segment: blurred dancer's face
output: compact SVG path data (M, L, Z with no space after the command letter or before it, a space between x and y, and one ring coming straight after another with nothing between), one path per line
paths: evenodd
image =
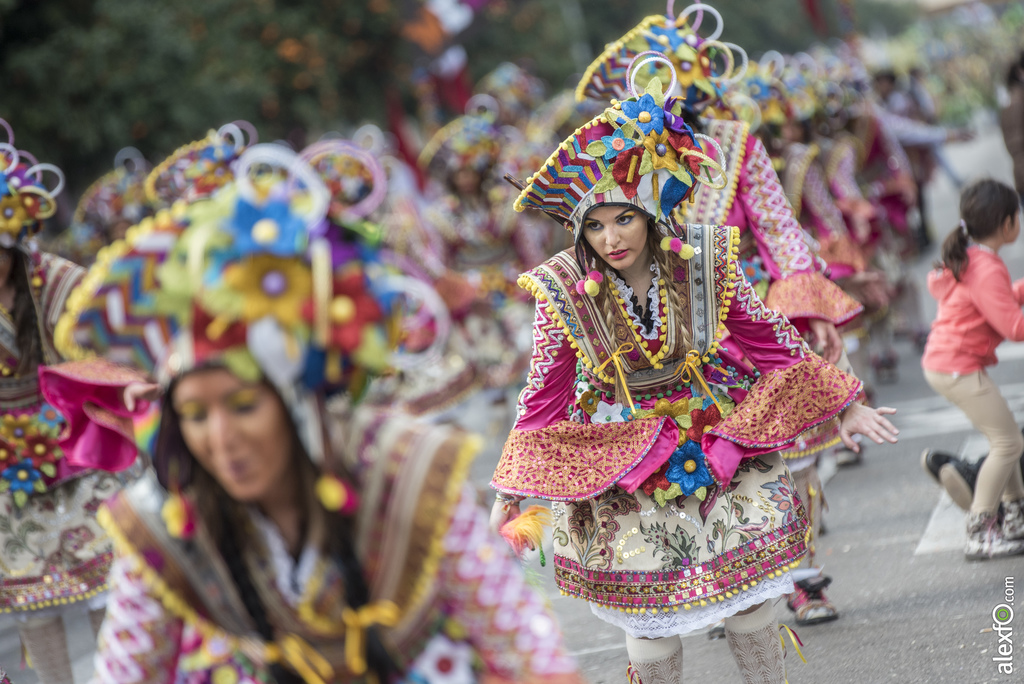
M202 467L210 473L231 497L240 502L258 504L280 495L295 479L292 467L294 453L293 430L285 408L277 394L264 383L246 383L225 369L206 369L190 373L177 382L172 395L172 404L179 418L181 432L187 447Z
M459 168L453 175L452 181L458 194L462 196L470 196L478 194L481 186L481 180L480 176L475 170L468 168Z
M648 267L651 258L647 251L647 216L634 207L606 205L596 207L589 212L583 224L583 236L595 252L613 268L621 272L629 269L641 259L643 267Z

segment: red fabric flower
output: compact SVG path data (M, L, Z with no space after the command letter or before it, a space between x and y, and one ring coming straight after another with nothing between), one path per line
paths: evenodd
M669 136L669 140L672 145L679 154L680 161L685 163L687 169L695 176L701 172L700 159L696 156L685 154L686 151L690 151L699 150L699 148L689 136L672 131Z
M360 269L334 278L333 299L329 305L330 337L331 345L349 353L355 351L362 342L362 332L365 327L382 319L383 314L375 298L367 289L364 276ZM304 306L303 315L309 321L314 321L314 307L311 301Z
M722 419L717 405L711 404L707 409L695 409L690 412L692 425L687 431L688 438L699 444L703 434L719 423Z
M54 464L62 454L58 448L57 441L46 435L38 434L26 438L25 456L31 459L33 467L41 470L44 464Z
M198 364L204 361L217 356L226 350L237 347L244 347L247 343L247 326L241 321L232 322L222 331L218 331L211 328L214 318L200 306L196 305L193 308L193 317L192 322L195 360ZM216 338L211 340L211 333Z
M668 490L671 484L666 477L668 462L665 463L642 483L641 488L647 496L652 497L657 490Z
M631 199L637 195L637 190L641 177L639 170L645 148L638 146L617 155L612 171L613 177L623 191L626 198Z

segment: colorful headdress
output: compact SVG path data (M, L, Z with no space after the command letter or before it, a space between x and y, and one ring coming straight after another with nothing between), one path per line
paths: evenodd
M481 174L487 173L496 162L501 149L501 134L491 116L478 114L467 114L452 121L437 132L424 148L419 158L420 168L448 174L463 168L469 168Z
M24 242L38 233L41 229L44 221L56 212L56 197L64 187L64 176L56 166L46 163L39 164L31 154L15 149L13 131L7 122L0 118L0 125L7 133L8 141L0 144L0 247L8 248ZM57 178L53 188L45 187L44 172L49 172Z
M591 208L602 203L627 203L635 205L659 221L669 216L675 206L688 198L696 181L724 188L724 175L721 165L705 153L701 140L716 148L717 143L705 136L695 135L683 119L684 100L666 96L658 78L651 80L642 95L638 95L631 75L630 82L631 98L614 104L563 142L537 173L533 175L515 203L515 209L536 208L568 223L578 240L585 217ZM648 60L666 60L660 55L640 57L631 73L643 68ZM718 179L711 178L711 170L718 171ZM716 149L717 158L724 158L721 149Z
M88 350L151 370L168 379L204 364L221 364L243 379L270 381L288 406L309 455L319 463L324 453L319 397L344 390L358 395L369 376L385 368L392 359L387 321L400 286L379 269L377 250L358 232L340 230L329 233L323 224L332 198L315 170L284 146L269 144L250 147L236 162L234 179L205 202L177 203L129 230L126 240L103 250L82 284L68 300L68 309L55 334L63 354L74 357Z
M254 127L246 121L237 121L225 125L216 131L210 131L206 138L184 145L173 153L152 171L145 181L145 191L149 201L158 206L169 206L180 199L190 202L208 197L221 187L233 181L232 165L247 147L257 142L258 136Z
M621 39L608 45L603 53L586 70L576 90L578 101L588 97L604 101L630 97L630 66L640 53L653 52L665 55L670 62L650 62L641 76L647 80L658 77L664 82L668 82L668 71L674 70L679 91L668 94L680 96L686 107L697 108L721 100L726 88L742 79L747 67L747 54L737 45L719 41L723 26L721 15L714 8L702 3L689 6L677 17L671 12L674 2L670 0L666 16L650 15ZM705 38L697 34L706 15L714 17L717 22L716 29ZM735 58L737 52L742 58L742 68ZM698 15L691 26L690 17L694 14Z
M768 51L761 59L757 69L745 80L745 84L752 99L760 106L762 119L765 123L779 127L789 121L807 121L813 117L818 108L818 101L812 86L815 79L808 80L806 59L812 61L809 55L804 54L796 57L786 57L776 51Z
M512 123L525 120L542 102L544 97L544 86L542 81L514 63L505 62L483 77L477 85L476 92L489 95L497 100L503 109L512 120L503 123Z
M136 224L153 211L145 193L144 184L151 167L138 150L131 146L120 150L115 158L114 170L105 174L91 185L80 198L67 233L61 236L61 251L78 263L90 262L101 247L109 244L120 235L111 234L120 223L125 228Z

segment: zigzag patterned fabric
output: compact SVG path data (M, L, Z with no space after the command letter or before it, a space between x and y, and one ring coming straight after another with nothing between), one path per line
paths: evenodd
M156 311L156 300L160 290L156 274L184 227L172 220L165 210L154 219L147 219L140 226L133 228L125 241L120 241L101 252L96 263L68 302L67 312L60 322L56 336L61 352L70 358L80 358L89 353L99 354L113 361L153 372L177 330L174 320Z
M615 130L610 124L591 122L580 129L569 139L562 143L536 175L530 179L532 183L517 201L516 208L527 207L548 212L568 221L574 209L601 178L604 172L597 158L587 154L586 149L590 142L613 134Z

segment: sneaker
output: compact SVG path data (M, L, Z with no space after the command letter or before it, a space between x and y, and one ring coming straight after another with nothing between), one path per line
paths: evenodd
M969 511L973 498L978 472L984 459L975 463L971 463L958 458L954 458L939 468L939 481L956 505L965 511Z
M865 446L860 444L861 452L855 452L849 449L845 448L838 449L835 453L836 463L837 467L848 467L857 465L861 463L863 458L863 453Z
M711 627L707 634L709 640L717 640L725 637L725 625L724 620L721 620Z
M787 607L796 614L796 624L803 626L835 620L839 617L838 612L824 594L824 589L832 582L830 577L819 576L799 581L795 585L795 590L789 597L787 601Z
M939 477L940 467L958 458L954 455L946 452L930 449L925 449L921 455L921 463L922 467L937 483L941 484Z
M983 560L1014 556L1024 554L1024 540L1009 540L1005 538L997 514L969 514L967 522L968 541L965 550L965 556L967 560Z
M1002 503L1002 532L1005 539L1013 541L1024 539L1024 499Z

